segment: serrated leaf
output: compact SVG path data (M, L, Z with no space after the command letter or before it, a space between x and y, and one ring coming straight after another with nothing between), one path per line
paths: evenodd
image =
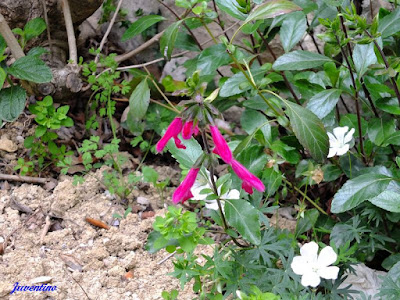
M161 54L169 60L171 59L171 57L179 31L181 25L183 21L184 20L179 20L168 27L163 34L160 40L160 48Z
M317 94L310 99L306 106L306 108L313 112L317 117L321 119L327 116L335 107L338 101L341 94L341 90L335 89L328 89L330 90L325 90Z
M31 39L40 35L46 28L46 22L41 18L35 18L29 21L28 21L24 27L25 39L27 41Z
M329 139L323 124L321 120L317 116L307 109L299 105L285 100L284 102L287 108L285 112L289 118L292 127L295 134L297 138L304 148L308 150L314 159L320 161L324 160L327 156L329 149Z
M251 204L244 200L230 200L226 199L224 209L228 223L232 226L247 240L253 244L258 245L261 243L261 236L259 216L257 211Z
M22 87L18 86L11 86L0 91L0 119L10 122L16 119L20 115L23 110L25 106L26 96L26 91Z
M399 23L400 15L400 8L398 8L391 13L383 18L379 21L378 32L382 32L381 33L382 38L385 38L391 36L400 31L400 21Z
M278 58L273 65L273 69L281 71L292 70L301 70L319 67L320 66L327 62L333 61L328 57L320 54L307 51L299 50L295 50L297 51L290 52L283 55Z
M335 195L332 201L331 208L332 213L341 213L349 210L356 207L363 202L367 200L372 199L377 196L385 190L393 178L385 175L380 174L368 173L359 176L353 179L347 181L342 187Z
M246 19L244 24L254 21L263 19L274 18L280 15L290 13L290 12L302 10L299 6L292 2L285 0L273 0L268 2L267 2L255 7Z
M161 21L165 20L165 18L159 15L148 15L142 17L130 25L129 27L124 33L121 38L122 43L123 42L132 38L137 35L141 33L153 25Z
M307 27L306 21L306 17L303 12L299 11L300 12L294 12L287 16L283 22L279 33L281 42L285 52L289 52L302 38L306 31Z
M8 73L19 79L31 81L37 83L44 83L49 82L53 79L52 73L49 67L41 60L35 56L25 56L16 60L8 69Z

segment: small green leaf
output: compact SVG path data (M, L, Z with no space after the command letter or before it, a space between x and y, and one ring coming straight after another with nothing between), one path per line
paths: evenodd
M335 89L328 89L330 90L325 90L317 94L310 99L306 106L306 108L313 112L317 117L321 119L327 116L335 107L338 101L341 94L341 90Z
M400 110L399 103L397 98L379 98L375 103L378 108L382 110L391 114L398 115L400 115Z
M218 67L229 64L231 62L231 58L229 56L226 51L226 47L222 44L218 44L207 48L201 52L201 53L198 57L197 66L197 70L200 70L200 76L210 75L214 75Z
M160 50L162 55L170 60L175 44L175 42L177 38L181 24L182 24L183 20L180 20L170 25L164 32L161 38L160 43Z
M266 168L263 173L262 177L262 181L266 184L266 192L268 193L268 197L272 197L275 193L279 188L282 182L283 177L281 172L277 172L272 168Z
M383 18L379 21L378 32L382 32L381 33L382 38L385 38L391 36L400 31L400 21L399 23L400 15L400 8L398 8L391 13Z
M290 13L290 12L302 10L301 8L294 3L286 0L271 0L273 1L266 2L260 5L255 7L246 19L244 24L254 21L263 19L274 18L280 15Z
M356 207L363 202L367 200L372 199L379 195L386 189L393 178L382 174L368 173L359 176L353 179L347 181L342 187L335 195L332 201L331 208L332 213L341 213L349 210Z
M170 140L168 144L167 143L167 147L173 157L178 161L180 165L187 169L190 169L201 155L203 154L203 151L199 143L195 139L192 139L188 140L182 140L182 142L186 147L186 149L180 149L175 146L174 141Z
M0 90L1 90L5 81L6 77L6 73L3 68L0 67Z
M261 241L260 223L258 213L257 211L251 204L244 200L229 200L225 200L225 205L224 209L228 223L232 226L247 240L253 244L260 245Z
M329 77L331 84L332 87L335 87L337 82L339 78L340 70L337 69L335 63L333 62L328 62L324 64L324 70L327 76Z
M396 130L396 121L397 120L393 119L373 118L375 119L371 119L368 123L368 135L371 141L378 146L381 146L385 140L387 140Z
M295 234L297 238L300 234L301 234L311 229L315 224L319 216L319 214L318 210L314 208L314 209L307 210L304 214L304 218L300 218L296 226L296 229Z
M165 20L165 18L161 16L157 15L148 15L142 17L130 25L128 29L126 30L122 36L121 41L125 41L128 40L141 33L153 25L161 21Z
M27 41L31 39L40 35L46 28L46 22L41 18L35 18L26 23L25 28L24 26L25 40Z
M303 12L299 11L300 12L295 12L290 14L285 18L283 22L279 33L281 42L285 52L288 52L301 40L307 29L306 18Z
M129 108L130 106L128 117L132 118L135 120L140 120L143 118L147 111L149 105L150 99L150 90L146 79L145 79L140 82L132 93L129 99Z
M23 110L25 106L26 96L26 91L22 87L18 86L13 86L0 90L0 119L10 122L16 119L20 115Z
M299 50L295 50L297 51L290 52L283 55L278 58L273 65L274 69L279 71L294 70L301 70L319 67L327 62L333 61L328 57L320 54L307 51Z
M347 126L350 128L355 128L355 132L354 135L355 137L359 137L358 123L357 119L357 115L353 114L347 114L343 116L342 115L340 122L340 126ZM368 124L361 116L361 127L363 135L365 135L367 131L368 125Z
M8 73L20 79L25 80L31 81L37 83L44 83L49 82L53 79L52 73L49 67L41 60L35 56L24 56L15 61L8 69Z
M371 43L367 45L357 44L356 44L355 48L354 46L353 57L355 68L359 77L362 77L367 71L369 66L376 63L377 62L377 58L374 51L374 47L373 43Z
M242 13L238 8L239 6L236 0L215 0L216 3L219 9L220 9L229 15L237 19L241 20L245 20L246 18L246 14Z
M156 184L158 179L159 174L152 168L147 166L145 166L142 168L142 172L144 181L154 183L152 184Z
M300 143L309 151L313 158L319 161L326 159L329 149L329 139L323 124L321 120L317 116L307 109L299 105L289 101L284 101L287 108L285 112L289 118L291 125L296 136Z

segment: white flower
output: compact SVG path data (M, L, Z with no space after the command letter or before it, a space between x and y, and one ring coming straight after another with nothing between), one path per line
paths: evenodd
M328 158L332 157L336 155L340 156L343 155L349 151L350 146L349 144L353 137L355 130L353 127L348 133L349 128L346 126L343 127L337 127L333 129L333 134L328 132L330 147L329 151Z
M203 200L206 202L205 206L207 209L218 210L218 205L217 200L205 200L206 198L210 193L208 194L201 194L200 192L204 189L212 189L210 184L207 179L202 176L198 176L193 186L192 185L191 191L193 195L192 199L195 200ZM240 199L240 193L237 189L233 189L228 192L220 196L221 199ZM222 208L224 208L224 201L221 201ZM221 185L218 189L219 194L221 190ZM217 179L214 175L214 180L216 181ZM210 175L208 171L207 170L207 175Z
M299 275L302 275L301 284L306 287L308 286L315 287L320 284L320 277L327 279L336 279L338 275L339 268L335 266L328 266L334 263L337 259L337 255L334 251L330 246L323 248L318 257L318 245L314 242L304 244L300 249L301 256L297 256L293 258L291 265L293 272Z

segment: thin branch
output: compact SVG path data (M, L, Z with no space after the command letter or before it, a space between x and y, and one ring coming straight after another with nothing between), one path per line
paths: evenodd
M51 51L51 55L53 55L52 48L53 50L53 43L51 39L50 26L50 24L48 18L47 9L46 0L41 0L43 8L43 12L46 25L47 25L46 28L48 41L49 47Z
M50 228L51 224L50 216L48 215L47 214L45 221L45 226L43 228L40 238L40 245L44 244L43 243L43 241L46 235Z
M307 32L311 38L319 54L322 54L315 39L314 35L314 31L311 27L309 23L307 17L306 19L308 30Z
M112 18L104 35L100 43L98 50L98 54L96 55L95 62L96 64L99 60L99 57L103 47L112 28L115 22L118 15L118 13L122 4L123 0L119 0L116 9Z
M3 37L11 51L11 52L15 59L18 59L25 56L23 50L14 35L4 17L0 12L0 33Z
M71 13L68 0L60 0L64 17L68 41L69 51L69 61L76 64L78 61L77 50L75 34L73 25Z
M31 177L29 176L12 175L4 174L0 174L0 180L5 180L22 182L35 183L44 184L51 180L50 179L46 178Z

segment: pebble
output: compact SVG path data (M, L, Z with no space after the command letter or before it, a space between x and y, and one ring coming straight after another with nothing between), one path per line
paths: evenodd
M139 196L138 198L137 196L137 202L138 204L147 206L151 203L150 202L146 197Z
M41 284L43 284L51 282L53 278L49 276L40 276L35 278L31 281L32 285Z

